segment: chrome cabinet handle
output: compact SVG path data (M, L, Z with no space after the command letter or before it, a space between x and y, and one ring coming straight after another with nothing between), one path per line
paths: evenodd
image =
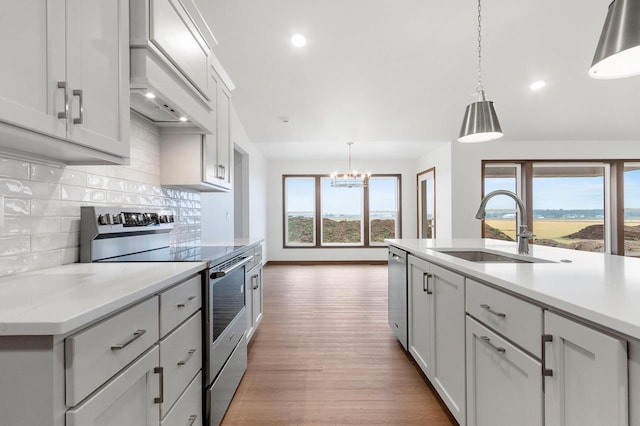
M423 291L427 293L427 295L430 295L434 292L429 289L429 280L433 275L429 273L423 273Z
M487 336L481 336L480 338L488 345L496 351L500 353L504 353L506 352L505 348L496 346L492 343L491 342L489 337Z
M160 375L160 381L159 396L155 398L154 399L154 403L159 404L159 403L163 403L164 399L164 371L163 367L155 367L154 369L154 373Z
M132 343L146 333L146 330L142 329L138 329L140 330L136 330L130 338L124 342L120 344L113 345L109 348L112 350L119 350L123 349Z
M83 124L83 91L80 89L75 89L71 92L73 96L78 96L79 100L79 117L73 119L73 124Z
M258 275L256 274L251 277L252 281L254 281L254 284L252 286L253 290L257 290L259 288L258 279Z
M195 422L198 416L194 414L189 416L187 426L192 426Z
M67 87L67 83L63 81L59 81L58 83L57 81L57 88L59 89L63 89L64 97L64 112L58 112L57 116L59 120L60 119L66 119L68 116L68 110L69 106L68 99L68 94L66 89Z
M480 307L486 310L492 314L501 318L505 318L507 314L499 312L493 310L489 305L485 304L481 304Z
M189 361L196 351L196 349L190 349L187 354L186 358L185 359L178 362L177 364L178 366L182 366L186 364Z
M545 344L553 342L553 336L548 334L543 334L542 337L542 360L541 364L542 370L542 375L546 377L550 377L553 376L553 370L551 369L547 369L546 366L546 351Z
M178 308L183 308L187 306L185 305L193 300L196 299L197 296L190 296L187 300L187 302L178 304L177 305Z

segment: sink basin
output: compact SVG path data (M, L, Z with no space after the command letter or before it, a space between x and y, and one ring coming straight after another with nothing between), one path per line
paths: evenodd
M434 250L441 253L460 258L469 261L479 263L551 263L551 261L541 259L510 256L482 250L476 250L472 249L466 250L461 249L459 250L446 249L442 250Z

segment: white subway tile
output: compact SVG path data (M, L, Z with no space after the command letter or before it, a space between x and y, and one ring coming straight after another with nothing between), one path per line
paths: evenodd
M5 218L3 226L0 226L0 236L9 236L26 235L44 233L50 233L57 232L60 227L60 220L57 218L48 218L25 216L9 216Z
M61 260L62 264L78 263L80 260L79 251L79 247L71 247L67 248L60 249L61 256Z
M51 216L64 217L80 217L80 206L84 205L84 203L73 201L31 199L31 216L46 216L53 217Z
M59 220L60 222L59 231L63 233L78 233L80 230L80 218L60 218Z
M16 237L8 237L0 238L0 256L7 256L16 255L29 252L30 248L29 236L18 236Z
M45 182L63 183L69 185L82 186L86 186L86 174L85 172L68 168L53 167L39 164L31 164L31 180Z
M35 252L38 251L46 251L79 246L79 233L57 233L55 234L40 234L31 236L31 251Z
M60 195L60 189L58 184L16 179L0 178L0 195L15 198L36 198L59 199Z
M4 212L5 216L20 216L29 215L31 210L31 200L27 199L4 198Z
M106 202L106 192L103 190L89 189L81 187L62 185L61 188L61 200L84 201L92 203Z
M59 251L52 251L50 252L28 253L26 254L15 256L0 257L0 276L12 275L18 273L42 269L59 265L61 264L61 259Z
M28 162L0 157L0 176L2 176L19 179L29 179L29 175L30 171Z

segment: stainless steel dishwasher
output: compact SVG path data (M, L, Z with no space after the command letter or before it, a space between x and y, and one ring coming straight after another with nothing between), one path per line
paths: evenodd
M389 246L388 267L388 321L390 326L405 349L408 347L407 310L407 252L391 246Z

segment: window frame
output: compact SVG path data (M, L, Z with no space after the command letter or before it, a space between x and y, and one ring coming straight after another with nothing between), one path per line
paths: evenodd
M294 243L292 244L288 242L288 230L289 232L288 216L287 195L288 191L287 180L286 177L283 181L283 232L284 243L291 247L313 247L317 244L315 231L317 218L316 212L318 199L317 192L317 187L314 179L313 181L314 189L313 217L313 225L314 231L312 237L312 243ZM311 180L314 176L289 176L289 178L298 179L306 179Z
M321 179L329 176L325 174L283 174L282 179L282 249L347 249L384 248L388 245L384 243L376 243L372 244L370 241L370 224L369 191L368 187L363 188L362 244L346 243L334 243L330 245L322 244L322 210L321 187ZM315 178L315 206L314 221L315 225L313 238L314 244L295 245L287 244L287 205L286 182L288 178ZM372 174L370 178L380 178L389 177L396 178L397 182L397 201L398 205L397 232L396 239L402 238L402 175L393 173L387 174Z

